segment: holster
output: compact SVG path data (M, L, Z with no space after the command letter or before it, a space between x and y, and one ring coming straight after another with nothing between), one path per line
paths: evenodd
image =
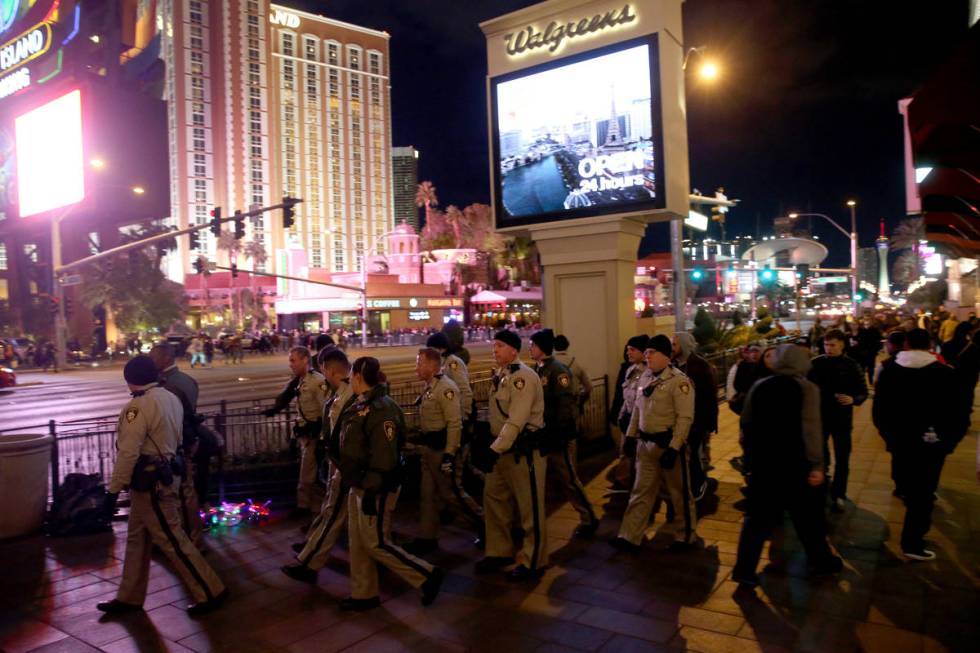
M531 458L536 450L544 450L550 443L549 438L553 437L544 429L534 430L530 430L525 427L518 436L512 446L510 451L514 454L517 460L523 457Z
M641 431L636 432L639 439L645 442L651 442L660 447L665 448L669 447L673 434L672 429L668 429L665 431L654 433L649 433Z
M295 437L300 437L317 438L322 430L322 420L317 420L315 421L307 421L303 424L296 423L293 427L293 433Z
M158 483L168 487L173 484L174 476L170 461L164 458L141 455L137 460L130 483L130 488L137 491L153 491Z

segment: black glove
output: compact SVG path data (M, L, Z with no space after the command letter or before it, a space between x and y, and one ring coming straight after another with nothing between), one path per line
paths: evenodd
M442 473L448 476L452 476L455 470L455 456L448 453L444 453L440 467Z
M672 447L668 447L662 454L659 461L662 469L669 470L674 468L678 455L678 451Z
M261 414L266 417L273 417L278 411L277 412L275 408L271 408L263 410Z
M626 457L631 458L635 458L637 450L637 438L633 437L625 437L623 443L623 453Z
M631 418L631 414L624 414L618 419L617 425L621 432L625 435L628 430Z
M107 493L104 499L102 509L106 519L111 519L115 514L117 509L116 506L118 499L118 493Z
M362 513L366 516L377 516L377 506L378 500L376 495L374 494L365 493L362 498L361 505Z

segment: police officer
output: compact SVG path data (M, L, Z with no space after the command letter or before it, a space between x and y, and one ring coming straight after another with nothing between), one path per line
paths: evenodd
M575 469L577 426L576 422L577 402L574 390L575 382L571 370L553 356L555 337L552 330L545 328L531 335L530 356L536 363L536 370L541 379L544 398L544 452L547 456L547 468L556 470L567 497L580 518L580 523L573 534L579 538L589 538L598 530L599 523Z
M627 343L626 354L630 365L627 370L622 384L623 402L617 417L617 424L621 432L625 436L629 425L641 377L647 369L645 358L645 351L650 338L645 335L640 335L630 338Z
M119 492L128 487L131 502L123 573L116 599L97 604L100 611L116 614L142 610L149 578L151 546L155 545L165 554L195 600L188 610L192 615L204 614L220 606L227 596L226 588L181 528L177 493L180 486L180 461L175 458L181 442L182 405L176 396L159 386L157 368L148 355L137 355L126 364L123 374L133 397L121 411L118 424L117 457L108 489L105 510L110 516L114 511Z
M461 412L461 418L464 423L472 419L473 399L473 394L469 379L467 364L458 356L450 352L450 343L445 333L440 332L430 336L426 342L426 347L437 349L443 358L441 372L459 388L459 397Z
M557 334L554 341L554 355L557 361L565 365L570 371L572 375L572 387L576 398L577 418L580 422L584 412L584 408L592 394L592 382L588 373L577 359L578 358L569 353L570 342L565 335Z
M441 587L444 571L408 553L391 541L387 523L396 503L401 481L400 447L404 440L405 428L404 416L397 403L387 395L385 380L378 359L371 357L361 357L354 362L351 378L352 389L358 396L344 424L341 442L340 468L343 479L351 488L348 497L348 529L350 541L351 595L340 603L340 609L360 611L379 606L377 563L383 564L412 585L421 589L421 602L425 607L434 601Z
M310 352L306 347L298 346L290 350L288 359L289 367L293 377L277 398L273 406L262 412L268 418L285 409L295 396L297 403L297 417L293 428L293 432L298 441L300 452L300 466L297 490L297 504L293 517L305 517L309 515L313 506L313 491L317 476L316 442L322 427L322 410L327 388L324 378L321 374L310 370Z
M311 524L306 541L292 544L298 562L280 568L284 573L292 578L305 582L316 582L317 573L328 561L331 551L347 524L348 488L343 482L339 467L341 446L340 437L344 421L356 399L350 384L350 363L345 353L336 348L321 349L318 360L330 393L324 405L322 422L323 426L321 437L325 440L325 459L321 467L321 476L326 482L326 493L320 513Z
M544 427L544 401L542 384L539 376L518 359L522 340L516 333L504 329L494 335L493 355L498 367L494 374L489 400L490 409L491 453L498 457L486 478L484 492L484 506L486 529L486 556L475 564L476 573L488 573L502 569L514 562L515 546L511 531L514 520L513 510L516 504L520 525L525 533L522 546L517 556L518 565L507 574L511 580L519 581L539 577L547 564L548 550L545 525L545 484L546 462L539 449L537 431Z
M420 525L419 536L404 546L405 550L418 556L438 548L439 517L438 502L454 505L469 518L482 539L483 521L483 510L465 491L458 482L456 473L457 453L459 448L462 423L460 415L459 389L453 381L439 371L442 361L440 352L433 348L423 348L417 355L416 374L426 384L416 403L419 409L421 433L420 441L422 480L421 484Z
M181 447L185 465L185 472L178 492L182 519L182 527L194 544L200 546L203 523L200 516L199 497L195 484L196 465L194 459L197 452L197 424L195 420L199 391L197 380L178 369L175 360L175 353L171 344L165 342L153 346L148 355L153 361L159 373L159 382L161 386L175 395L181 403L183 413ZM206 494L206 483L203 490Z
M690 486L685 443L694 415L694 390L688 377L670 365L672 350L671 340L662 334L651 338L645 353L648 367L642 378L626 435L626 446L635 449L637 475L619 534L610 544L621 550L634 551L638 549L649 521L650 514L662 483L667 487L675 513L682 518L675 520L675 540L670 547L675 550L688 549L695 541L696 514Z

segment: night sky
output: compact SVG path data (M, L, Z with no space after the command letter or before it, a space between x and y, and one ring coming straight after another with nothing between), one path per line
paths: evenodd
M707 195L723 185L729 197L742 200L729 216L728 235L772 233L772 218L794 211L827 213L848 226L847 198L856 198L861 246L871 246L883 217L890 228L905 215L902 126L896 102L912 93L948 55L967 33L968 0L944 0L925 3L895 3L861 0L687 0L684 5L684 29L687 46L706 46L723 70L719 81L707 87L689 74L687 87L691 183ZM328 2L286 0L282 3L391 33L394 145L414 145L421 153L420 178L434 182L442 205L490 202L485 87L486 61L484 38L478 22L536 3L522 0L332 0ZM828 225L814 224L814 231L831 248L831 264L847 264L847 240ZM666 225L651 226L640 253L668 250Z

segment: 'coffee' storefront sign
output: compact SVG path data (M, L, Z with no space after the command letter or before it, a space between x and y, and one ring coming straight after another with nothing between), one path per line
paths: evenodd
M586 35L633 22L637 18L628 3L620 10L614 10L583 18L577 22L571 22L563 24L553 21L542 31L537 31L532 24L517 32L505 35L507 53L512 56L531 50L547 46L549 52L555 52L565 40Z
M456 297L447 297L445 298L386 298L368 299L368 306L369 309L430 308L462 308L464 299Z
M40 23L11 40L0 46L0 74L5 74L44 54L50 47L52 39L51 26L47 23Z

